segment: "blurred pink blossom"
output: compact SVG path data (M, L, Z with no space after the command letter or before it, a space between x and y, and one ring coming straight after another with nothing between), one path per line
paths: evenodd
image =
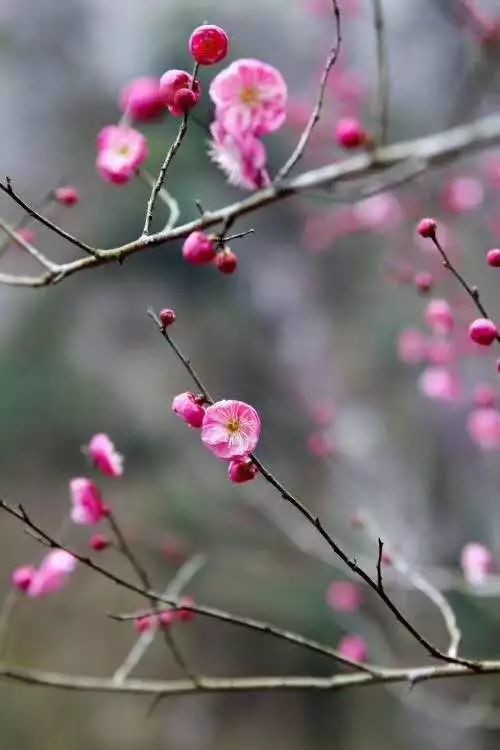
M328 588L326 594L326 600L329 606L334 610L338 612L355 612L360 608L363 598L360 586L350 581L334 581Z
M472 542L465 545L461 552L460 561L464 576L468 583L473 586L480 586L486 583L488 576L494 572L495 567L493 554L487 547L479 543Z
M123 473L123 456L117 452L113 443L107 434L103 433L98 433L91 438L87 447L88 454L96 467L104 474L110 477L120 477Z
M485 407L473 410L468 416L466 425L469 436L478 447L485 451L500 451L500 412L497 408Z
M450 403L455 402L460 399L460 385L457 377L444 367L433 366L425 369L419 378L418 382L420 389L428 398Z
M269 185L269 177L265 167L267 160L267 153L264 144L250 132L245 132L237 134L228 132L220 121L216 120L212 124L210 128L212 139L210 143L209 154L212 159L225 174L229 183L238 187L249 190L258 189Z
M51 551L46 555L41 564L35 571L33 575L29 586L26 591L27 595L32 598L36 598L41 597L47 594L54 593L65 587L69 581L70 576L76 567L77 561L74 556L62 549L57 549Z
M406 364L418 364L426 360L427 354L427 340L423 333L418 329L414 328L405 328L399 334L397 342L397 351L400 360Z
M347 635L342 638L337 647L337 649L342 656L350 660L358 662L365 662L368 657L368 647L364 637L357 635Z
M140 121L147 121L155 119L160 116L165 112L165 105L160 90L160 82L158 78L150 77L140 77L130 81L123 89L120 96L120 107L123 113L129 114L134 119Z
M98 171L103 179L114 184L124 184L130 181L135 175L148 156L148 145L145 136L133 128L117 125L110 125L103 128L98 135L97 142L98 149L97 164Z
M94 525L100 523L109 513L107 506L103 503L99 489L95 483L87 478L80 477L74 478L70 481L70 491L72 507L71 512L71 518L74 523L86 525Z
M484 195L484 189L481 181L477 177L463 176L452 178L445 186L443 197L443 201L446 208L453 213L458 214L473 210L483 203Z

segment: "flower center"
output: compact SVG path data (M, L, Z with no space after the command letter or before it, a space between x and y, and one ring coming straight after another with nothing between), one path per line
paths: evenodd
M259 105L260 99L259 92L257 88L252 86L248 86L243 88L240 94L240 99L242 103L250 107L255 107Z
M117 153L121 156L125 157L130 155L130 146L127 144L123 144L117 149Z
M226 426L228 431L233 434L239 431L240 427L240 420L236 418L233 418L228 422Z

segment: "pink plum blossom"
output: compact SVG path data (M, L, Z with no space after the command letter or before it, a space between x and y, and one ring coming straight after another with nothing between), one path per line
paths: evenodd
M494 572L495 567L493 554L487 547L479 543L472 542L465 545L461 553L460 562L465 578L470 585L475 586L480 586L487 582L488 576Z
M99 173L103 179L114 184L124 184L130 181L135 175L148 156L148 145L145 136L134 128L118 125L110 125L103 128L98 135L97 142L98 147L97 166Z
M172 409L177 416L184 421L191 427L196 428L201 428L205 413L205 409L194 394L190 392L185 392L177 395L172 402Z
M73 478L70 482L70 490L72 506L71 513L71 518L74 523L86 525L94 525L100 523L108 514L108 507L103 503L99 489L96 484L89 479L83 477Z
M211 83L209 94L216 107L216 119L227 133L238 136L248 133L259 136L276 131L282 126L286 118L287 86L280 72L271 65L255 59L240 59L235 61L216 76Z
M96 467L105 475L111 477L120 477L123 473L123 456L117 452L113 443L107 434L103 433L98 433L92 437L87 447L88 454Z
M337 647L338 652L345 658L358 662L365 662L368 657L368 647L364 638L358 635L347 635L341 639Z
M329 606L334 610L338 612L354 612L358 610L362 602L362 592L360 587L355 583L348 581L334 581L328 588L326 594L326 600Z
M426 368L419 378L418 383L420 389L428 398L449 403L456 402L460 396L460 386L457 377L446 368L438 366L434 366Z
M51 551L46 555L41 564L35 572L29 586L26 591L27 595L31 598L37 598L47 594L54 593L65 587L69 581L70 576L76 567L77 561L75 557L65 550L59 549Z
M210 127L212 138L209 149L209 155L226 176L229 183L238 187L249 190L258 189L270 185L269 177L265 167L267 160L267 153L264 145L252 132L234 133L228 132L220 121L216 119Z
M123 89L120 96L120 107L123 113L131 116L134 120L141 121L148 121L153 120L160 116L165 110L165 105L160 89L160 82L158 78L150 77L139 77L129 82Z
M253 407L243 402L235 400L222 400L206 408L202 426L201 439L205 446L218 457L224 459L231 459L244 456L253 452L257 446L261 429L261 421L259 415Z
M453 213L459 214L468 211L473 210L481 204L484 198L484 189L480 179L473 177L464 176L451 179L445 187L444 196L444 202L446 207Z
M488 407L474 409L468 416L466 425L468 434L473 441L479 448L485 451L500 451L500 413L499 409Z

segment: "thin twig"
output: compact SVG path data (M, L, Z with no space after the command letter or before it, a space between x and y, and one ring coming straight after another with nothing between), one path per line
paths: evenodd
M58 273L49 273L38 276L19 276L14 274L0 273L0 280L3 284L36 288L56 284L75 274L110 263L120 262L127 257L184 238L194 231L205 230L220 224L231 224L240 217L295 196L306 193L312 189L334 185L343 181L381 173L411 159L424 163L430 168L471 152L487 148L500 143L500 114L495 114L482 119L425 137L389 145L378 149L374 160L372 153L364 153L308 171L258 191L246 198L214 211L207 211L201 217L178 226L167 232L163 231L148 236L144 236L120 246L106 249L91 249L96 257L84 257L58 265ZM22 206L26 206L17 195L15 199ZM4 192L8 192L3 185Z
M373 4L375 33L376 37L377 77L377 94L376 105L377 115L376 119L377 125L376 146L385 145L387 139L389 108L389 81L386 33L383 6L383 0L372 0Z
M117 684L121 684L127 679L129 675L137 666L154 640L156 635L156 628L151 628L139 636L127 655L115 672L113 678ZM205 559L202 555L195 555L181 566L172 580L165 589L162 596L169 597L178 597L184 588L203 566Z
M18 193L14 189L10 178L6 176L5 183L0 181L0 189L5 193L17 204L34 219L45 226L53 232L72 244L79 248L89 255L96 261L99 257L99 251L83 242L46 218L42 215L32 206L22 199Z
M451 262L448 256L435 233L431 238L431 239L441 256L443 261L443 266L450 271L470 297L478 310L484 318L490 318L485 308L480 299L480 294L477 287L471 287L460 273ZM495 339L500 343L500 334L497 330Z
M26 240L11 227L4 220L0 218L0 229L15 242L21 246L26 251L39 263L50 272L53 272L57 270L57 265L51 261L42 253L39 250Z
M358 576L371 588L390 610L398 621L422 646L434 658L452 663L465 664L471 669L478 669L477 663L456 657L452 657L442 651L435 646L413 625L392 600L383 587L358 564L356 560L350 558L347 554L327 531L320 518L316 515L299 499L286 489L263 463L253 454L249 454L252 461L266 481L278 492L283 499L291 505L314 527L330 548L347 566L354 573ZM170 335L162 328L159 320L153 311L149 307L148 314L155 322L164 338L186 368L208 403L213 403L207 389L197 374L193 374L193 369L189 361L180 351Z
M180 216L180 209L177 200L167 191L165 187L162 187L159 192L159 197L166 205L169 211L169 217L162 231L168 232L175 226ZM149 188L153 189L155 185L155 180L151 174L146 170L142 170L138 173L141 178Z
M34 522L22 506L13 506L0 497L0 509L22 522L51 548L65 550L83 565L119 586L149 600L153 599L175 610L183 609L213 619L269 635L328 657L351 668L372 673L376 670L344 657L333 648L298 634L252 618L243 617L217 608L189 603L175 597L162 596L151 590L147 590L122 578L116 574L93 561L90 557L82 555L70 548L62 544L52 537ZM110 615L113 619L122 620L132 620L148 612L144 611L130 615Z
M335 31L335 35L334 42L326 61L321 78L316 103L313 109L306 125L292 154L276 175L275 183L285 179L290 172L303 155L316 125L320 119L321 112L329 76L332 69L338 57L340 51L342 39L341 32L341 18L337 0L331 0L334 17Z

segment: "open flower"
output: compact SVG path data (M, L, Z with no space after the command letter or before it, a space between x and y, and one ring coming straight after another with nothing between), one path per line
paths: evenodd
M77 561L74 556L62 549L57 549L49 552L43 560L39 568L34 571L29 585L26 591L27 595L32 598L40 597L58 591L66 586L69 580L71 574L75 569Z
M71 518L74 523L86 525L95 525L108 515L108 509L102 500L98 486L88 478L79 477L70 480L70 490L72 506L71 513Z
M117 452L113 443L107 434L103 433L98 433L92 437L87 447L87 451L95 466L104 474L111 477L120 477L123 473L123 456Z
M230 184L249 190L258 189L270 185L269 177L265 167L267 159L267 153L264 144L250 132L235 134L228 132L220 121L216 120L212 124L210 128L212 139L210 143L209 153L212 159L225 174Z
M130 181L147 158L148 154L148 145L145 136L133 128L117 125L110 125L103 128L98 135L97 142L98 149L97 166L99 172L103 179L114 184L124 184Z
M261 428L261 421L259 415L253 407L243 402L235 400L222 400L206 408L202 424L201 435L202 441L207 448L219 458L228 459L244 456L254 451L259 439Z
M250 132L257 136L276 131L282 126L286 118L287 86L280 72L272 66L256 59L238 59L218 74L212 81L209 92L216 107L216 118L222 125L226 132L238 135Z

